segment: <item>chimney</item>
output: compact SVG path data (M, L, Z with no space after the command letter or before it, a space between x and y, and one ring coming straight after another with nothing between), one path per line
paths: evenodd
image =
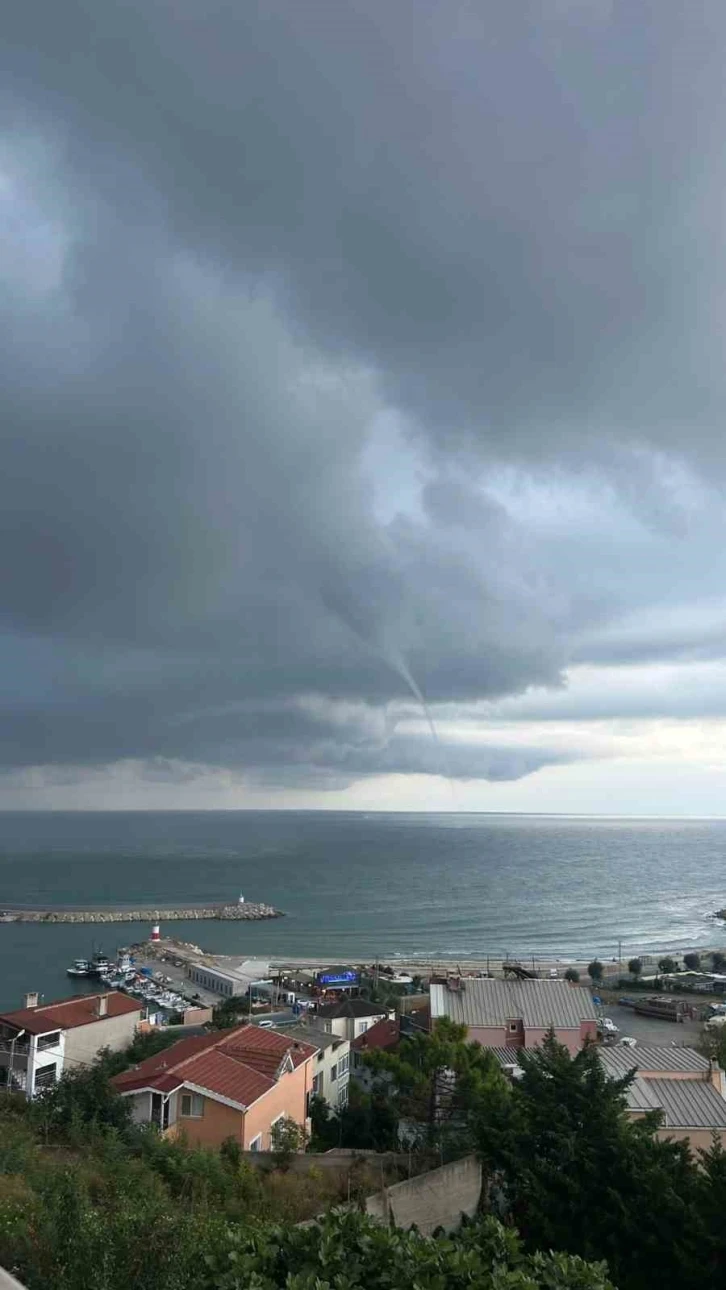
M38 992L29 992L25 994L24 1007L28 1009L36 1008L38 1005L39 997Z
M100 1018L107 1016L108 1012L108 994L103 994L98 996L97 1001L97 1016Z

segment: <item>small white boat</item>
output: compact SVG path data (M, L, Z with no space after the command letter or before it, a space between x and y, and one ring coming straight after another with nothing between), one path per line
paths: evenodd
M67 967L67 975L74 977L87 977L93 975L93 970L90 962L86 959L76 959L71 967Z

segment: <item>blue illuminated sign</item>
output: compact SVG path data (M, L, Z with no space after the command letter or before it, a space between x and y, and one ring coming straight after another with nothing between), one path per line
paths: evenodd
M318 984L325 986L346 985L357 984L359 977L358 972L351 970L338 972L318 974Z

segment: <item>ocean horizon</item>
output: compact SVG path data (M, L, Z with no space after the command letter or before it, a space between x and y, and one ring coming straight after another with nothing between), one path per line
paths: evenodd
M286 916L264 923L173 922L161 930L215 952L244 956L360 959L530 957L562 959L602 958L726 944L726 929L712 914L726 903L726 823L723 819L522 814L492 812L189 811L86 811L0 812L0 907L194 906L245 899L269 902ZM30 924L0 925L0 1005L18 1007L26 990L37 989L48 998L73 992L66 964L97 946L107 951L148 935L148 924L38 926Z

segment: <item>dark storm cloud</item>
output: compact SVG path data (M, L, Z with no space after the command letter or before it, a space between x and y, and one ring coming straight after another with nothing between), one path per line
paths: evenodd
M506 6L463 0L398 4L273 0L244 7L190 0L98 6L75 0L14 6L6 17L7 96L63 139L75 182L104 189L126 219L138 215L140 186L146 182L173 237L232 268L267 276L291 306L300 324L329 346L366 355L381 365L396 399L416 408L440 433L463 428L508 452L549 450L554 436L579 452L584 427L623 439L682 443L684 426L697 420L712 448L718 447L724 392L712 382L716 351L707 336L694 345L694 326L707 331L714 288L709 256L722 251L720 221L709 213L725 95L720 54L726 27L722 6L698 0L686 9L645 0L634 3Z
M721 304L720 139L724 10L703 2L684 10L653 3L381 3L273 0L242 6L187 0L99 5L28 1L5 14L1 101L7 128L0 156L4 305L0 606L5 632L0 707L4 765L90 765L131 758L205 762L305 779L306 767L345 783L363 774L442 771L436 742L396 730L395 705L420 689L431 703L472 701L560 683L568 661L674 657L686 629L618 626L643 604L682 605L723 585L723 515L709 483L721 470L726 387L712 330ZM560 757L551 751L485 749L474 742L446 751L452 777L514 778ZM333 723L323 738L295 702L305 695L371 703L382 723L375 736ZM511 465L535 482L535 498L497 474ZM702 648L718 653L712 624Z

